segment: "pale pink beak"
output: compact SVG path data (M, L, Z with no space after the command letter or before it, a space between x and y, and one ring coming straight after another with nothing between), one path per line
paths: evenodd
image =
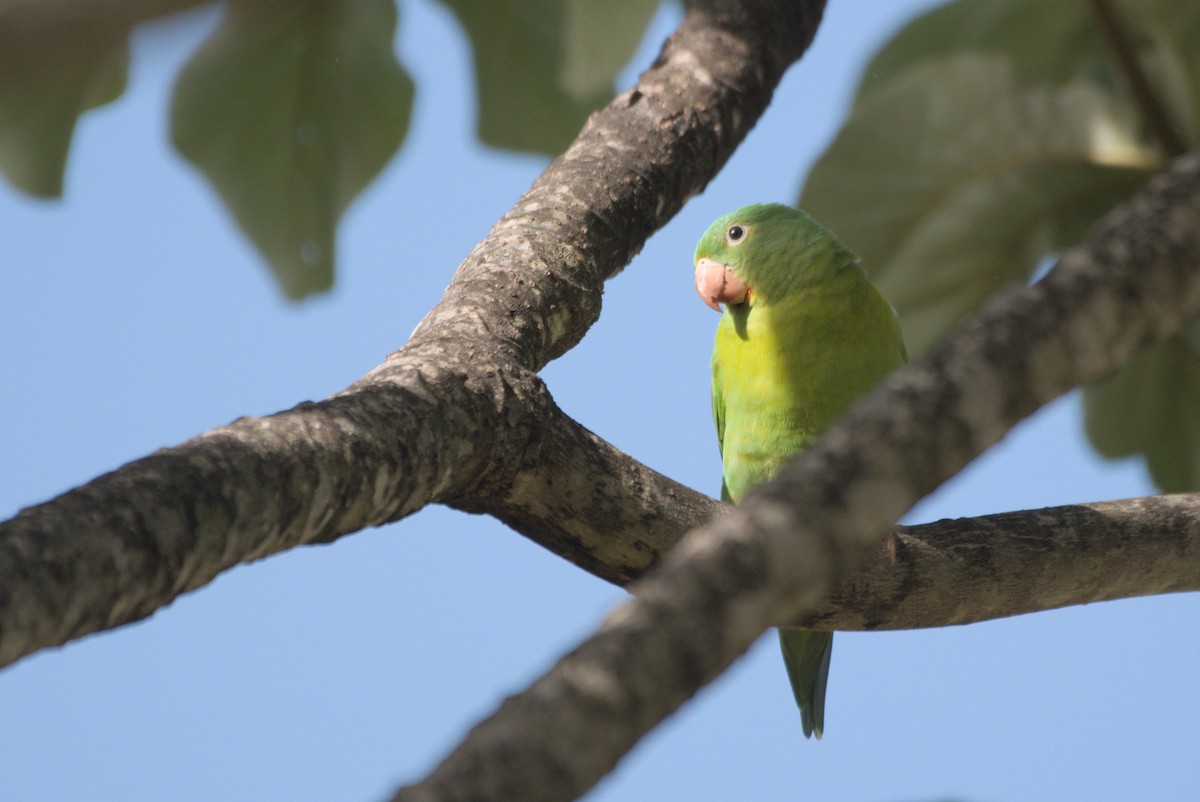
M737 276L729 266L704 257L696 262L695 277L696 289L704 303L717 312L722 312L720 304L739 304L745 300L749 289L743 280Z

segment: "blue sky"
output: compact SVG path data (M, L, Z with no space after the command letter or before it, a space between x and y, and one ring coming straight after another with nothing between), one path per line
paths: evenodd
M330 295L287 305L202 178L170 150L165 116L174 74L218 19L207 9L141 30L135 35L130 89L119 101L85 116L78 129L62 202L32 201L0 186L0 337L6 369L0 392L0 515L40 501L132 459L246 414L265 414L340 390L396 349L439 296L456 265L538 174L545 159L485 150L474 142L471 56L451 14L430 0L404 0L396 48L418 89L412 125L402 152L350 209L340 230L338 283ZM240 567L140 623L41 653L0 672L0 798L15 800L377 799L421 775L478 720L589 632L624 595L484 517L434 507L396 524ZM1094 605L945 630L838 635L833 659L825 739L804 741L772 634L639 746L587 799L1073 800L1197 798L1193 728L1200 707L1194 627L1200 600L1195 594ZM896 27L929 2L832 3L810 55L789 73L771 109L726 169L605 290L603 317L580 346L545 369L558 403L580 422L649 465L702 491L717 493L719 468L708 397L708 358L717 317L693 296L690 257L695 240L714 217L749 201L793 201L807 167L834 134L864 60ZM1152 493L1141 464L1098 462L1082 438L1077 399L1069 396L1033 418L908 516L911 522ZM621 88L651 59L679 12L660 12Z

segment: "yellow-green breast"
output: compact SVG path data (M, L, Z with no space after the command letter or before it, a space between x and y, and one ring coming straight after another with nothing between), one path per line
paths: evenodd
M855 265L854 280L816 291L798 293L773 304L747 304L727 307L719 324L713 356L714 411L721 443L724 486L728 499L737 502L754 485L774 475L788 457L805 448L824 429L887 374L905 361L903 340L893 309Z

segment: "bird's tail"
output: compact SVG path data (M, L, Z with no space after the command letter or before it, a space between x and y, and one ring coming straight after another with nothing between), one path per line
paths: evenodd
M831 655L833 633L787 628L779 628L779 635L785 664L795 699L801 714L803 730L806 737L816 736L819 740L823 732L826 689Z

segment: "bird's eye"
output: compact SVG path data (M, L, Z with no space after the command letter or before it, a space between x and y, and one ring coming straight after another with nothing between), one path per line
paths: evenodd
M747 231L745 227L736 224L730 226L727 230L726 235L727 243L734 246L745 238Z

